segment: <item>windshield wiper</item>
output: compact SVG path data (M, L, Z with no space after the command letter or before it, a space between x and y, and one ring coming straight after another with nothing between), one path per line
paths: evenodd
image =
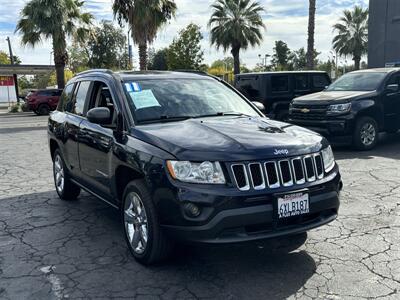
M239 116L252 117L252 116L242 113L238 112L230 111L226 112L218 112L213 114L201 115L194 117L197 118L211 117L226 116Z
M144 123L161 122L180 121L186 120L194 117L192 116L174 116L162 115L156 118L152 118L140 120L138 120L138 123Z

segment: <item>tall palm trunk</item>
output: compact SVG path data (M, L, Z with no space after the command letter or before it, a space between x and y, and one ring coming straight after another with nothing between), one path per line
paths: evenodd
M316 3L316 0L309 0L309 12L308 33L308 37L307 58L307 68L310 70L314 69L314 44L315 24Z
M360 70L360 66L361 58L362 57L356 56L353 58L355 65L355 70Z
M235 75L240 73L240 57L239 55L240 51L240 47L233 47L231 51L234 61L234 73Z
M65 38L55 39L53 36L53 53L55 66L56 74L57 85L59 89L63 89L65 86L65 75L64 73L65 67L67 63L68 58L68 54L66 50L66 43Z
M140 43L138 47L139 49L139 61L140 69L141 71L146 70L147 70L147 42L143 42L145 43Z

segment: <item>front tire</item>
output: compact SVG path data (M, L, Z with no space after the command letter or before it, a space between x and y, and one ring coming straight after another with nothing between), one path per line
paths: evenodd
M81 189L71 181L63 159L61 154L58 149L54 152L53 169L53 173L55 186L57 193L62 200L75 200L79 196Z
M376 120L370 117L362 117L357 120L353 136L353 146L358 150L365 151L373 149L377 145L379 137L379 128Z
M142 180L136 180L129 183L125 189L123 198L122 215L125 239L129 249L132 254L137 261L145 265L156 263L168 257L171 252L173 245L171 241L166 237L159 225L157 213L151 197L146 186Z

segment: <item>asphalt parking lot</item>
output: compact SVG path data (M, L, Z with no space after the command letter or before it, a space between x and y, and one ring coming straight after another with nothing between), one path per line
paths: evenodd
M218 247L181 247L170 262L157 266L145 268L134 261L125 245L118 212L85 193L75 202L60 201L53 187L51 162L47 146L46 117L38 117L31 114L9 115L3 113L0 117L0 299L65 299L88 298L103 299L107 298L164 299L328 299L400 299L400 134L384 136L382 144L373 151L360 153L347 149L335 149L336 158L341 168L344 185L339 219L329 225L310 232L306 244L294 252L284 253L270 249L268 242Z

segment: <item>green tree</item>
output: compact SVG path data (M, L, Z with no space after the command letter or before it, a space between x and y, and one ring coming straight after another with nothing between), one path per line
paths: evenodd
M314 48L315 24L316 4L316 0L309 0L309 9L308 30L308 39L307 44L306 65L309 70L310 70L314 69L315 63L314 52L315 52Z
M1 50L0 51L0 64L11 64L10 56L5 52ZM21 62L20 58L17 56L13 55L14 63L16 64L20 64Z
M175 14L177 8L175 2L172 0L114 0L113 5L113 11L119 22L122 26L122 20L126 21L130 27L133 41L138 45L139 51L139 61L141 70L145 70L147 67L147 45L152 43L156 37L157 31L171 19Z
M340 18L340 22L334 25L333 28L337 35L333 39L333 48L339 55L344 56L352 55L354 62L354 68L359 71L360 67L361 57L367 53L368 45L368 21L369 11L359 6L355 6L353 11L345 10L342 17Z
M16 31L22 33L22 43L33 47L40 43L44 39L51 39L53 48L54 59L57 77L57 83L59 88L63 88L65 84L64 75L64 71L68 58L66 43L68 37L76 36L83 39L88 31L87 26L91 25L92 15L88 13L83 13L80 11L85 1L77 0L30 0L24 7L21 12L21 17L17 24Z
M291 51L286 43L280 40L275 42L275 47L273 48L272 63L274 67L275 70L279 71L284 70L288 70L289 68L289 61L291 53Z
M224 69L228 71L230 71L233 69L234 65L234 61L232 57L225 57L224 59L220 59L215 61L211 64L211 68L220 68Z
M303 47L299 49L291 52L289 56L288 63L289 69L294 70L304 70L308 68L307 64L308 60L304 47ZM314 49L312 58L313 62L313 69L314 69L318 62L317 57L321 54Z
M212 7L213 11L209 21L209 27L211 27L211 44L216 45L217 49L222 48L225 52L230 48L234 61L234 74L240 73L240 50L242 49L246 50L250 46L260 45L263 38L262 31L265 27L261 15L264 10L260 4L256 1L246 0L216 0Z
M173 40L172 44L168 48L167 60L169 69L175 70L177 69L198 70L203 60L204 51L203 53L200 43L203 37L200 30L199 26L192 23L185 28L179 32L179 36Z
M168 48L164 48L155 52L151 57L148 68L150 70L168 70L168 64L167 60L168 52Z

